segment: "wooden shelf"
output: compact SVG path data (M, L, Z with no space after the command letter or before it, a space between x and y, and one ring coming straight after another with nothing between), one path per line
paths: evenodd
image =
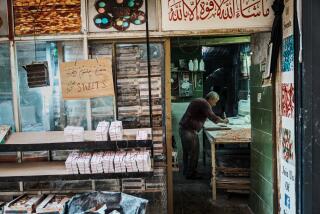
M195 73L202 74L206 72L204 71L190 71L187 70L183 71L171 71L171 73Z
M217 188L219 189L236 190L246 190L250 189L250 178L229 177L224 177L220 176L216 179L217 184Z
M106 179L134 178L149 177L153 177L153 171L149 172L143 172L123 173L101 174L69 174L66 169L64 162L27 162L25 163L8 163L0 164L0 182L7 182L30 181L34 181L57 180L83 180Z
M116 141L95 141L95 131L85 131L84 141L78 142L65 142L63 131L41 132L25 132L13 133L6 142L5 144L0 144L0 152L28 151L35 151L58 150L73 150L77 149L82 150L115 150L119 149L132 148L147 147L152 149L153 145L152 140L138 141L134 140L137 129L133 129L129 130L124 130L124 135L126 140ZM147 128L146 130L151 134L151 130Z
M249 177L250 175L250 168L243 168L227 167L218 167L217 166L216 171L219 172L223 173L224 176L241 177Z
M136 78L148 78L148 74L129 74L127 75L117 74L117 79L121 79ZM161 74L151 74L150 77L161 77Z
M133 193L139 193L137 194L142 193L140 194L147 193L160 193L163 191L160 189L147 189L145 190L126 190L122 192L126 193L130 193L128 194Z

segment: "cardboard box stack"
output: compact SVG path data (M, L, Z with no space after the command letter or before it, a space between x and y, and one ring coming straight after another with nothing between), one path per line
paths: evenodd
M95 136L96 134L96 141L107 141L108 139L108 135L110 123L105 121L100 121L96 129Z
M120 121L112 121L110 127L109 132L111 142L112 141L123 140L123 129L122 122Z
M115 154L114 161L114 165L115 173L121 173L126 172L126 167L124 161L125 155L126 157L126 152L118 152Z
M149 151L141 151L137 154L136 159L136 160L139 172L147 172L152 170L151 165L151 156Z
M126 156L124 157L124 161L127 172L138 172L137 161L136 163L137 152L133 151L131 152L127 152Z
M90 153L86 152L80 153L74 152L70 154L65 163L67 171L71 174L83 174L114 173L137 172L148 172L152 170L152 167L150 151L123 151L113 152L109 151L107 152L100 152Z
M73 142L84 141L84 129L83 127L67 126L64 130L64 136L66 141L69 142Z
M104 152L97 152L92 155L91 162L91 171L93 174L102 173L103 173L103 166L102 161L104 154Z
M85 153L81 153L78 159L76 160L77 164L80 174L91 174L91 169L90 164L91 166L91 160L92 154L88 152L83 152Z
M68 173L73 174L79 174L79 172L76 162L77 164L77 160L79 157L79 153L77 152L73 152L71 153L70 153L66 161L65 160L65 165Z
M102 158L102 162L103 168L104 173L113 173L115 172L114 167L114 159L115 153L113 152L105 152Z

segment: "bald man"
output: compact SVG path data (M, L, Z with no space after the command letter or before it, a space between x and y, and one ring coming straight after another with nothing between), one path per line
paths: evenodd
M189 105L179 124L180 126L179 130L179 134L181 139L183 151L183 172L184 176L188 179L197 179L201 178L197 173L197 169L199 154L199 140L197 134L203 127L204 123L208 119L215 123L228 123L228 119L223 119L218 116L212 111L212 107L216 105L219 100L219 96L216 92L212 91L207 94L205 99L201 98L198 98L192 101Z

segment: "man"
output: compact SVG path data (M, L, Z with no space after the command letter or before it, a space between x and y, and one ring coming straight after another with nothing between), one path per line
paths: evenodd
M202 128L206 120L209 119L215 123L228 123L228 119L223 119L219 117L212 111L212 107L216 105L219 100L219 96L216 92L212 91L207 94L205 99L201 98L196 99L191 102L188 107L180 122L179 134L181 139L183 151L183 173L187 179L197 179L201 177L197 173L197 168L199 153L199 140L197 134Z

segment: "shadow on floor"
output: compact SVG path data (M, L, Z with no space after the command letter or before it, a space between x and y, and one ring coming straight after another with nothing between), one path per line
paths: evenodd
M233 194L229 194L219 191L217 195L217 199L214 203L211 198L210 175L210 168L208 165L205 167L201 164L199 164L198 170L204 178L200 180L187 180L183 177L182 172L174 172L174 214L214 214L250 214L248 204L249 195Z

